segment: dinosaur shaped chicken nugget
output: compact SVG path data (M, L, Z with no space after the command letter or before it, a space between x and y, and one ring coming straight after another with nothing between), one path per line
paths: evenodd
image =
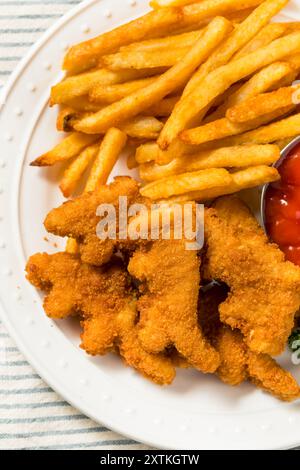
M143 375L160 384L170 384L176 375L171 359L161 354L151 354L143 349L138 339L137 314L136 303L127 272L119 265L96 267L82 263L78 256L65 253L50 255L44 253L35 255L30 258L26 266L28 280L35 286L47 292L44 302L44 308L48 316L55 319L61 319L73 315L80 315L83 330L81 347L88 353L92 355L103 355L110 351L117 349L127 364L136 369Z

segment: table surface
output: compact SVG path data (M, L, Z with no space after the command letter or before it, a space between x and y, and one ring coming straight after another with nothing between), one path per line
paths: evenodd
M73 408L54 392L35 372L19 351L5 330L4 326L0 322L0 449L85 449L130 450L147 449L147 447L119 435L92 421ZM28 50L49 27L62 15L79 2L79 0L0 0L0 91L11 73Z

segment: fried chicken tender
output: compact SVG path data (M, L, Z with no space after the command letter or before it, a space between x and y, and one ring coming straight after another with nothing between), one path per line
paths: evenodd
M196 251L186 250L185 240L157 240L146 247L141 247L134 254L129 263L128 269L129 273L141 282L140 288L141 296L138 301L138 309L140 313L140 332L139 337L142 345L147 351L158 354L169 347L174 346L180 355L193 367L206 373L212 373L219 367L219 355L204 337L197 321L197 308L200 280L200 261Z
M224 282L230 287L230 292L225 302L221 304L219 309L222 322L234 329L240 330L244 336L247 344L252 351L272 355L279 355L284 349L294 324L295 313L298 309L300 304L300 268L284 260L284 255L275 244L271 244L245 204L236 197L225 197L218 200L213 208L206 210L205 225L205 232L207 248L206 257L203 275L206 280L216 280Z
M99 266L108 262L116 249L120 245L120 241L109 238L105 240L100 239L97 235L97 226L101 218L97 214L97 208L102 204L111 204L115 207L118 225L119 196L127 197L128 206L134 202L139 195L139 185L135 180L129 177L117 177L113 183L106 186L102 186L94 192L87 193L80 196L73 200L68 201L48 214L44 224L47 231L56 235L74 238L77 242L79 246L79 251L83 262Z
M219 317L218 308L227 296L228 290L223 286L215 285L200 296L199 307L199 320L205 334L219 353L221 362L216 374L225 383L234 386L238 385L248 379L255 385L276 397L284 401L292 401L300 397L300 389L296 381L293 376L278 365L275 360L266 354L256 353L250 350L240 332L222 324Z
M153 355L143 349L138 339L137 314L137 309L135 297L129 282L129 277L126 271L119 265L96 267L82 263L79 257L66 253L49 254L35 254L30 258L26 268L28 280L36 287L47 292L44 302L44 309L48 316L55 319L62 319L72 315L80 315L83 330L81 347L90 355L103 355L117 348L125 361L128 365L137 369L140 373L158 384L170 384L175 376L175 369L171 360L162 354Z

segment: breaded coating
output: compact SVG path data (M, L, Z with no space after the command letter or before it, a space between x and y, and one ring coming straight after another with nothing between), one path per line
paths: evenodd
M108 262L119 244L119 240L108 238L102 241L97 235L97 226L101 219L96 213L98 207L102 204L112 204L115 208L118 222L119 196L127 197L128 206L132 204L139 195L139 186L137 182L129 177L117 177L111 185L102 186L94 192L84 194L73 200L68 201L59 207L51 211L46 218L45 223L45 227L48 232L64 237L70 237L76 239L79 246L80 255L83 262L99 266Z
M49 254L35 254L30 258L26 268L28 280L36 287L47 292L44 302L44 309L49 317L57 319L65 318L71 315L80 315L83 330L81 347L90 355L103 355L117 348L127 364L133 367L148 378L159 384L170 384L175 376L175 369L171 360L162 354L153 355L143 349L138 339L137 314L136 301L130 285L127 272L119 265L96 267L82 263L79 257L66 253Z
M300 304L300 268L289 262L285 261L284 255L275 244L271 244L254 217L244 203L236 197L226 197L218 199L213 208L206 210L205 225L205 230L207 249L203 274L205 279L225 282L231 288L227 299L220 307L221 321L234 329L240 330L244 336L247 344L252 351L264 353L271 355L279 355L284 349L294 324L295 313L298 309Z
M197 308L200 280L200 261L196 251L186 250L185 240L159 240L152 243L146 248L142 247L134 253L128 267L129 273L141 282L140 288L141 296L138 301L138 309L140 313L140 341L146 350L153 353L160 353L170 346L174 346L178 352L189 364L205 373L212 373L219 367L219 355L204 337L197 321Z
M199 307L199 321L203 330L220 355L221 363L216 373L224 383L234 386L238 385L248 379L257 386L276 397L284 401L291 401L300 398L300 388L293 376L278 365L275 360L266 354L256 353L250 350L240 332L222 324L219 317L218 308L227 296L227 289L222 286L215 285L200 296Z
M267 391L276 397L284 401L291 401L300 398L300 388L292 374L286 371L281 367L277 363L273 358L265 354L256 354L248 350L248 373L252 382L259 387Z
M247 379L246 354L247 348L243 340L241 333L237 330L232 330L221 323L219 315L219 305L226 300L228 293L228 286L215 284L202 289L199 298L199 322L205 335L210 341L219 353L221 363L216 373L223 382L233 386L241 384Z

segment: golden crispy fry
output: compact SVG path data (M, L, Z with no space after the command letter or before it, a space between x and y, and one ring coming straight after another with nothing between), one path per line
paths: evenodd
M162 122L151 116L138 116L132 119L127 123L123 123L119 128L129 136L134 138L147 139L153 139L157 138L163 126Z
M151 244L147 250L140 250L135 252L130 261L128 268L131 275L141 281L141 294L138 301L138 307L140 314L140 331L139 338L142 346L146 351L157 354L172 346L195 368L206 373L212 373L219 367L219 355L205 338L197 320L197 308L200 279L200 260L196 251L186 250L186 240L159 240Z
M134 80L139 78L148 77L156 72L155 68L151 71L145 70L140 71L130 70L125 70L116 72L105 69L102 68L66 78L51 89L51 94L50 105L61 104L71 104L73 99L86 95L97 85L100 83L103 85L111 85L125 82L129 80Z
M77 112L72 108L68 106L63 106L60 110L57 116L56 123L56 129L59 131L69 132L73 128L68 125L69 118L70 116L74 116Z
M62 179L60 184L60 188L63 194L66 198L70 197L75 190L77 185L79 182L81 177L89 165L96 156L99 151L99 143L97 143L88 147L79 154L76 158L65 171Z
M262 28L256 36L243 47L234 55L233 60L238 59L263 47L269 44L274 40L282 36L287 33L288 33L293 31L289 31L287 25L284 23L271 23Z
M198 154L185 156L176 158L167 165L163 166L152 163L147 163L139 166L139 173L142 180L147 182L156 180L185 172L189 172L211 168L238 168L262 165L270 165L276 162L280 157L280 149L275 145L251 145L247 146L227 147L209 151L203 151Z
M67 71L73 73L77 73L83 70L96 66L101 56L116 51L122 46L147 38L160 36L161 30L165 32L171 31L175 24L182 21L182 14L181 10L169 9L165 12L151 12L139 18L90 40L76 45L70 48L65 57L63 67Z
M137 162L141 164L148 162L155 161L157 158L159 150L158 146L156 142L148 142L150 143L143 144L137 148L135 157Z
M193 26L199 28L201 22L215 16L243 10L254 6L260 4L262 0L245 0L237 2L236 0L205 0L194 4L176 8L169 8L153 11L139 18L88 41L79 44L72 47L67 53L64 61L63 68L69 72L74 73L96 66L98 61L101 56L117 51L120 47L128 44L148 38L158 37L175 29L186 28Z
M138 164L135 158L135 152L130 152L127 158L127 168L130 170L134 169L138 167Z
M129 136L136 139L156 139L158 136L164 124L153 116L138 116L126 122L120 123L119 128ZM69 132L76 129L78 121L82 119L91 115L91 113L81 113L67 108L59 114L57 126L59 125L64 126L60 129L66 132Z
M291 56L287 58L287 59L289 63L293 68L294 70L298 72L300 68L300 54L295 54Z
M181 86L184 85L195 69L207 58L209 54L224 37L232 26L228 21L221 17L216 17L208 26L201 37L183 60L167 71L152 84L113 104L92 116L83 119L76 124L76 129L88 133L94 133L106 131L111 126L131 118L142 112Z
M155 50L159 53L159 50L167 48L171 49L173 48L192 47L197 40L199 39L203 32L202 28L201 30L193 31L161 38L147 40L131 44L130 45L121 47L120 50L121 52L140 51L144 51Z
M280 121L259 128L238 136L232 137L225 139L227 145L238 145L248 143L253 143L262 144L275 142L275 141L299 135L300 123L300 114L296 114L289 117Z
M167 117L170 115L174 108L177 102L179 101L180 97L178 96L173 96L175 97L166 98L162 100L156 104L153 105L148 109L145 111L150 115L162 117Z
M180 195L188 192L197 191L205 191L214 188L225 188L231 183L232 179L229 173L224 169L208 169L188 173L184 173L177 176L172 176L156 181L152 182L141 188L140 192L144 196L150 198L148 199L157 200L167 198L176 195Z
M219 106L217 110L209 115L203 122L205 124L219 119L225 116L227 110L231 107L237 105L247 99L270 90L273 86L277 86L284 77L286 79L292 73L292 66L287 62L276 62L264 68L254 75L244 84L235 91Z
M155 9L158 8L168 7L181 6L188 5L194 3L194 0L151 0L150 2L150 6Z
M167 151L163 152L161 151L156 142L151 142L141 145L137 148L136 155L137 162L141 164L146 162L155 161L159 164L163 165L167 162L169 162L176 157L180 157L184 155L188 155L195 154L198 150L195 146L187 145L178 139L171 145ZM199 151L203 149L199 145Z
M107 132L100 146L99 152L92 169L86 185L85 192L92 191L100 185L106 184L108 178L119 156L127 141L127 137L125 133L115 128L110 128Z
M257 118L293 104L300 104L300 86L295 84L294 86L282 88L270 93L261 94L255 97L248 99L237 105L228 109L225 116L231 121L235 123L244 123L253 120Z
M278 12L287 4L287 0L267 0L257 7L233 32L224 44L221 45L198 70L187 85L183 95L186 96L196 88L197 88L206 75L217 68L227 63L239 49L248 43L270 20Z
M209 73L201 82L199 86L180 101L176 106L172 114L164 128L159 139L159 144L162 149L167 148L180 132L186 128L192 120L218 96L231 86L232 84L253 73L259 69L281 59L287 55L299 52L300 48L300 31L275 40L269 45L259 50L221 67Z
M285 138L287 139L282 139L275 142L273 143L278 146L280 150L282 150L291 142L292 138Z
M99 83L90 91L89 96L90 100L94 103L106 104L110 104L120 100L125 97L137 91L154 82L157 78L157 76L138 80L130 81L125 83L112 85L107 85Z
M280 176L278 172L275 168L266 166L257 166L253 167L250 167L244 170L239 171L235 173L227 173L230 175L231 179L230 183L225 187L218 187L201 191L197 191L189 192L180 196L175 197L168 199L168 203L181 203L189 201L194 201L203 202L207 200L214 199L221 196L236 193L244 189L252 188L275 181L279 180Z
M197 128L184 131L180 134L180 138L187 144L194 145L198 145L220 139L241 134L250 130L255 129L265 124L267 124L278 118L290 113L295 107L292 105L275 111L245 123L234 123L227 118L223 118L199 127ZM251 141L255 143L257 142Z
M69 100L68 101L67 106L68 106L73 109L80 112L96 112L100 110L102 106L97 103L95 103L90 100L88 95L84 95L82 96L75 97Z
M178 63L189 51L190 47L182 47L173 49L165 48L158 51L156 50L128 51L130 52L119 52L115 54L105 56L102 58L102 62L108 69L116 71L125 69L138 69L166 67L168 68Z
M65 161L74 157L78 155L82 150L95 142L100 136L94 135L88 135L80 133L74 132L59 143L53 149L39 157L30 164L32 166L51 166L58 162Z

